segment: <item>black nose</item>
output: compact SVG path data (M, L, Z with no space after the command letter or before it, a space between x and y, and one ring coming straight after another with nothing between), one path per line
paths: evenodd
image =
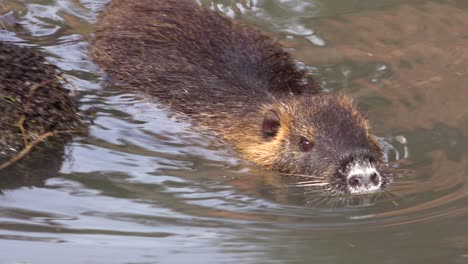
M356 187L372 185L377 186L379 185L380 181L381 180L379 175L375 172L369 175L364 174L360 175L355 175L351 176L348 180L348 184L353 187L356 188Z
M378 184L379 186L380 180L380 176L376 173L375 172L371 174L370 179L371 183L372 183L377 186Z
M362 181L362 177L360 176L353 176L349 178L348 182L350 186L355 187L359 187L357 186L361 185Z

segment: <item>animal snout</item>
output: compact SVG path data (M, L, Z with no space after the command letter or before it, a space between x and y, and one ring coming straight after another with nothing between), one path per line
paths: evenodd
M348 180L348 184L353 187L356 188L360 186L365 186L370 185L379 186L381 181L381 177L380 176L377 172L374 172L370 174L372 175L363 174L359 175L354 175L350 176Z
M374 166L366 164L368 166L363 166L359 164L355 164L349 172L346 178L347 182L348 189L350 193L366 193L375 192L380 190L382 185L382 178L380 174Z

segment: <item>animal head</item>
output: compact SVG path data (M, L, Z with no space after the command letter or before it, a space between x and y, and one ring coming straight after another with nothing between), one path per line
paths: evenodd
M275 100L268 104L263 106L261 112L262 119L257 123L258 135L256 141L243 144L240 151L251 160L257 163L288 174L309 178L314 182L321 183L333 192L357 194L375 192L381 190L388 180L380 171L381 151L374 136L370 134L370 127L367 120L357 111L351 100L340 94L324 94L320 95L303 96L299 98Z

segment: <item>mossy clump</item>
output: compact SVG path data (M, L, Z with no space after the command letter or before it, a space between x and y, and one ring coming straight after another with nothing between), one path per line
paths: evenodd
M0 164L10 161L19 155L23 156L38 143L51 138L69 140L72 133L84 132L84 125L79 116L75 102L69 94L70 90L64 88L65 81L56 67L45 60L44 56L38 49L0 42L0 160Z

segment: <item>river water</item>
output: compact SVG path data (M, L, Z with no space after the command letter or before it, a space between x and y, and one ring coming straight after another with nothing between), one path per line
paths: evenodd
M221 11L234 18L263 29L282 43L322 81L324 92L342 91L353 98L370 120L384 150L386 162L394 171L394 181L386 192L379 195L345 199L326 197L322 192L294 185L294 181L245 163L223 142L187 121L176 116L155 101L107 82L104 73L87 57L96 18L107 2L102 0L0 0L18 18L22 26L15 33L0 31L0 40L19 42L40 47L76 87L82 110L95 113L89 137L79 137L67 145L57 164L39 164L13 179L0 174L0 263L371 263L468 263L468 63L468 4L464 1L374 0L200 0L199 4Z

